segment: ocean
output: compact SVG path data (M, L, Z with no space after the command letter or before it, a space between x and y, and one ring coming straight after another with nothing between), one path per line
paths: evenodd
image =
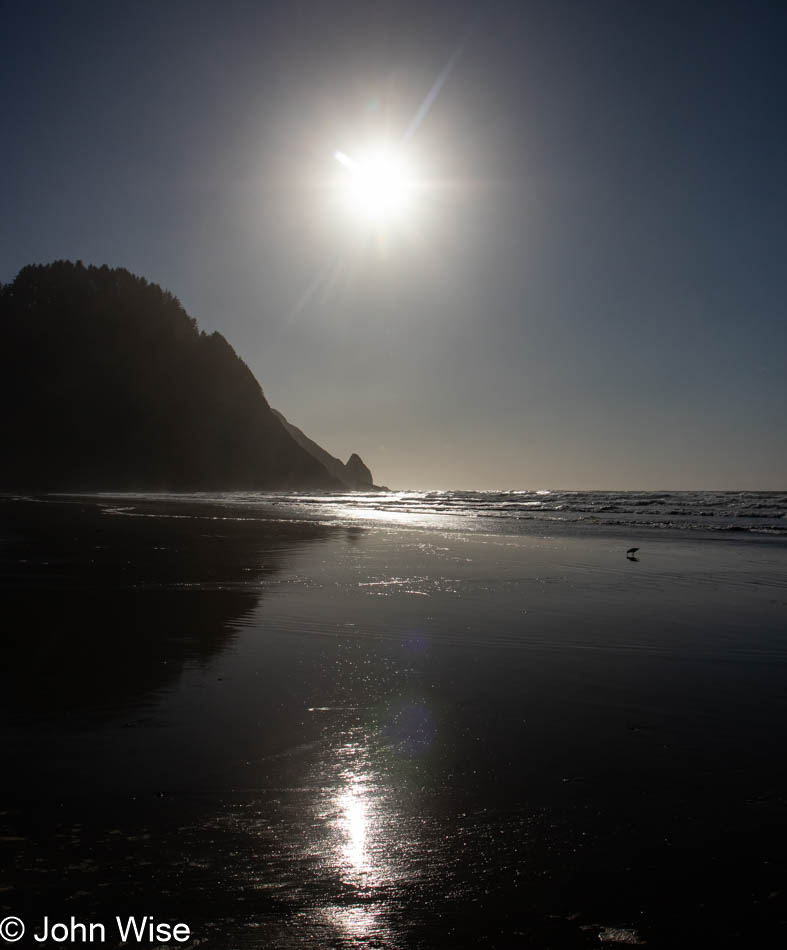
M540 490L536 491L396 491L376 493L284 493L238 492L124 496L130 498L196 500L250 512L256 510L286 512L286 517L321 518L342 523L387 522L434 528L508 533L602 531L672 531L787 536L787 492L698 492L694 491L648 492L572 491Z

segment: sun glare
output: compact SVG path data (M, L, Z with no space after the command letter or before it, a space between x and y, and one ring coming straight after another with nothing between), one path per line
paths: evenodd
M385 224L402 217L408 210L412 194L412 178L405 159L394 151L385 149L375 149L353 158L341 151L334 152L334 157L343 166L345 173L342 180L342 191L346 204L353 213L362 219L377 224Z

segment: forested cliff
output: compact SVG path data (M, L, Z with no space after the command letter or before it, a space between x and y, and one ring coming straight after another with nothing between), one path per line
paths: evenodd
M4 400L0 424L0 488L158 490L340 488L324 466L294 441L271 410L255 377L221 334L201 332L173 295L125 270L60 261L52 264L25 266L12 283L0 286L0 392Z

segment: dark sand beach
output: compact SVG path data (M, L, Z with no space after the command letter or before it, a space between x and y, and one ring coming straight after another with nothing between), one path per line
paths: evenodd
M782 540L742 541L676 534L534 530L518 534L396 519L295 518L270 505L239 509L202 500L48 498L2 500L2 784L0 909L34 923L44 918L107 922L129 913L189 924L193 947L418 947L773 946L785 936L787 815L787 623L787 548ZM624 553L633 543L641 548L634 563Z

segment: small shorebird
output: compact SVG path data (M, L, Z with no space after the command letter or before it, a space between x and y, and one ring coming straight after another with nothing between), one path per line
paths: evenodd
M632 559L636 560L635 556L637 551L639 551L639 547L632 547L626 551L626 555L628 559Z

